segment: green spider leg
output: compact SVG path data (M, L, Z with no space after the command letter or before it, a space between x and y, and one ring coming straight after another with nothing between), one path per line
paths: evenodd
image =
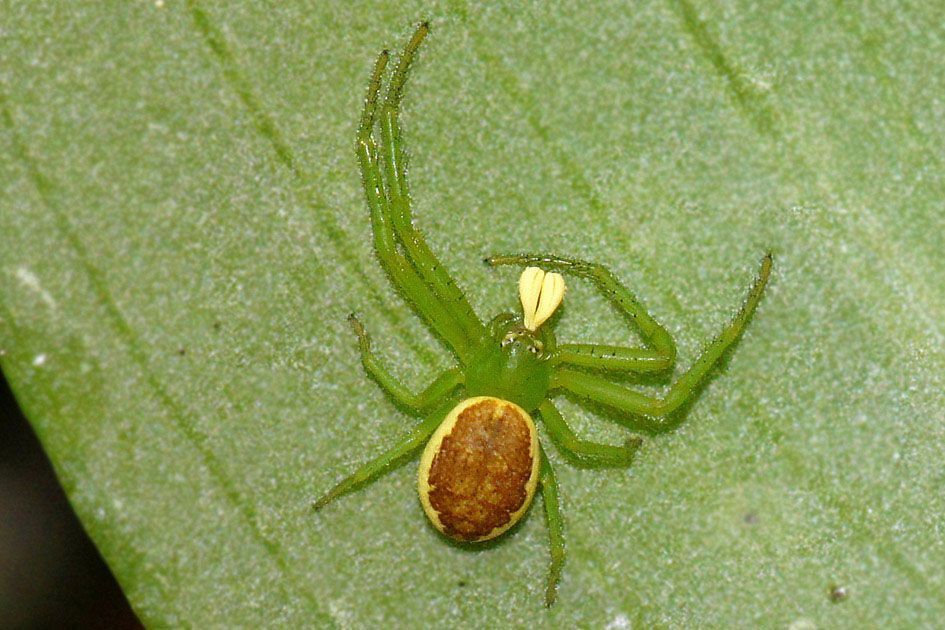
M440 405L419 424L403 437L390 449L364 464L312 504L314 509L318 510L335 499L363 487L410 458L423 447L446 415L455 404L455 400L449 400L447 404Z
M656 431L667 427L666 417L692 398L701 382L725 352L740 336L760 300L769 277L773 258L770 253L763 258L758 276L752 286L742 307L729 324L703 352L690 368L672 385L664 397L658 398L642 394L594 375L564 368L557 368L552 377L551 388L563 390L623 412L646 417L645 428Z
M471 342L481 338L485 329L466 297L453 280L446 269L428 246L422 233L414 227L413 223L407 176L407 159L399 123L399 109L408 72L419 47L429 30L428 24L424 23L419 26L403 52L389 84L386 97L380 113L381 147L380 153L384 169L384 179L389 206L390 216L394 229L410 260L463 330Z
M539 405L538 409L541 418L557 448L571 459L580 464L588 466L628 467L632 462L633 456L642 443L640 437L630 437L623 446L616 446L596 443L578 438L564 420L560 413L551 401L546 399Z
M644 306L629 289L622 285L610 270L600 264L550 255L526 255L496 256L487 258L486 262L491 265L537 265L544 269L564 272L588 279L627 317L640 332L647 347L627 347L603 344L560 344L551 360L553 366L570 365L600 370L630 372L660 372L670 369L674 364L676 353L675 343L666 329L650 316Z
M415 415L421 415L427 412L462 384L464 380L462 371L456 367L444 371L425 389L419 393L414 393L404 386L372 352L370 336L361 323L354 315L349 315L349 321L358 337L362 362L366 371L395 402Z
M560 509L558 487L554 471L543 450L539 447L541 459L539 482L540 483L549 538L551 558L546 586L545 604L548 608L554 603L557 593L557 586L560 580L565 556L565 545L563 531L563 523Z
M367 93L359 127L356 149L361 168L362 181L371 216L374 246L379 260L394 284L432 330L445 341L452 351L464 362L469 349L469 339L464 330L452 316L444 303L405 256L399 251L396 235L392 225L390 206L383 182L378 161L378 151L372 133L381 79L389 57L387 51L383 51L377 59Z
M421 24L408 44L392 77L381 116L381 147L380 152L372 134L377 122L378 96L390 53L385 50L378 56L369 84L359 125L356 149L361 168L362 182L370 211L375 251L380 261L395 285L433 331L442 338L464 364L470 347L480 341L485 329L466 299L428 247L422 235L412 225L406 179L406 171L397 118L400 99L408 70L417 48L428 31L428 25ZM442 373L423 391L415 393L404 386L372 352L370 337L358 319L352 314L348 319L358 337L361 359L366 371L397 404L418 415L436 409L388 451L363 465L314 503L315 510L337 498L360 488L394 467L422 446L456 402L451 394L464 380L462 369L454 367Z

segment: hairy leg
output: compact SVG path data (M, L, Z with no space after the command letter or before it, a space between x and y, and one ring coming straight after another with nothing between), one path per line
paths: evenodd
M432 330L445 341L461 360L465 359L469 343L465 331L456 323L443 303L398 249L394 230L390 220L389 202L384 191L377 155L377 148L371 135L381 78L389 56L384 50L378 58L370 81L360 124L356 148L361 167L363 185L370 211L375 250L379 260L390 276L394 284Z
M554 471L543 450L540 448L541 458L540 481L549 540L551 558L546 586L545 604L548 608L554 603L565 557L565 545L563 531L563 525L559 503L558 487Z
M772 259L770 253L763 258L759 274L748 294L746 301L733 319L704 351L691 367L673 384L665 396L661 398L650 397L594 375L563 368L557 369L553 374L551 387L562 389L620 411L652 418L648 427L655 431L665 425L665 417L683 405L695 392L697 387L729 347L736 341L743 331L762 296L770 274Z
M315 510L320 509L333 500L352 491L359 489L395 467L422 447L442 421L453 406L454 400L448 403L441 405L422 422L401 439L391 448L377 457L364 464L340 482L312 505Z
M442 373L425 389L419 393L412 392L395 377L389 371L372 352L370 337L359 320L352 314L347 318L358 337L362 362L366 370L389 396L399 405L417 414L423 414L459 386L463 381L463 375L460 369L454 367Z
M676 353L675 343L670 335L649 313L633 293L622 284L610 270L600 264L550 255L506 255L487 258L489 265L535 265L543 268L572 274L592 281L595 285L640 332L648 348L635 348L598 344L560 344L552 360L554 364L574 365L596 369L617 371L654 372L667 370L673 365Z
M404 49L389 85L386 98L381 108L379 124L381 133L380 158L384 172L384 185L389 202L388 211L389 220L409 259L425 282L430 285L438 298L456 320L470 340L477 340L484 334L484 327L465 296L427 244L423 234L413 226L407 177L406 157L399 122L399 108L408 72L418 49L429 29L427 23L422 23Z
M634 437L627 440L624 446L616 446L596 443L578 438L564 420L555 406L550 400L545 400L539 405L538 410L550 435L558 448L571 459L588 466L602 466L625 467L630 465L634 454L642 443L640 437Z

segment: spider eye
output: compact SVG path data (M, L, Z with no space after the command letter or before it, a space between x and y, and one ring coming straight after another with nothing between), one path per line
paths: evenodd
M536 346L528 346L528 351L535 355L537 355L540 353L540 349Z
M507 336L501 341L500 346L504 348L511 344L513 340L513 337L509 336Z

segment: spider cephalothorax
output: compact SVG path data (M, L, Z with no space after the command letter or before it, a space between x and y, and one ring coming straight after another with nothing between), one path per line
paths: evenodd
M665 419L693 398L698 386L743 330L761 298L772 264L768 254L744 304L729 324L661 397L653 397L606 378L607 374L670 373L675 364L676 348L671 336L612 272L598 264L551 255L512 255L486 258L488 265L526 265L518 284L523 315L501 314L484 325L413 224L398 113L408 69L429 26L422 24L408 43L393 74L383 104L377 100L389 53L382 51L375 66L362 113L356 145L378 258L392 281L424 321L455 355L458 365L444 372L419 394L402 385L373 354L367 332L353 314L349 319L357 335L364 368L396 403L424 419L392 447L348 476L315 503L316 508L373 480L396 463L424 448L418 473L418 489L423 509L436 529L459 542L480 542L503 534L525 514L537 489L541 488L551 547L551 562L546 588L546 604L554 602L564 557L564 541L555 474L541 446L532 416L536 413L551 440L570 461L587 466L627 467L642 441L630 435L622 445L599 444L577 437L556 409L552 399L562 393L609 408L633 419L632 426L657 432L669 426ZM555 342L552 317L565 295L564 273L589 280L617 309L643 338L640 346Z
M509 314L502 314L493 319L488 328L487 334L470 356L470 360L465 367L464 382L467 393L472 396L489 395L514 402L528 410L534 410L547 393L551 377L550 361L556 346L554 335L549 328L542 327L537 330L527 330L519 317Z

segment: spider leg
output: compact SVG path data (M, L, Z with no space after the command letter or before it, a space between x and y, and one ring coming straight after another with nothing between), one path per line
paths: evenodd
M460 359L464 360L468 347L467 336L429 286L422 280L413 267L398 249L390 219L387 197L385 193L378 163L377 148L371 135L381 78L388 59L388 51L383 51L376 62L366 97L358 134L356 149L361 168L363 186L370 211L374 245L378 258L395 285L433 331L443 339Z
M407 255L423 279L450 312L470 339L477 340L484 334L485 328L468 301L446 269L430 249L422 233L413 226L407 177L407 159L399 123L399 108L409 68L421 43L429 30L428 24L422 23L406 46L391 79L380 113L380 159L383 165L385 186L389 202L388 213L389 220Z
M724 353L741 334L760 300L769 277L772 263L772 256L768 254L763 258L760 271L748 294L746 301L733 319L704 351L695 362L671 387L664 397L658 398L647 396L594 375L563 368L557 369L552 378L551 388L559 388L618 410L651 418L647 424L649 429L657 430L666 426L666 417L690 399L696 391L698 385L715 365Z
M505 255L487 258L486 262L492 265L537 265L544 268L573 274L591 280L600 291L629 319L642 335L647 348L632 348L600 344L559 344L552 361L553 365L565 364L612 371L655 372L668 370L674 364L676 353L675 343L666 329L650 316L646 309L631 291L622 284L610 270L600 264L550 255Z
M447 404L441 405L423 421L417 425L391 448L377 457L364 464L347 477L337 484L328 492L312 504L315 510L319 510L330 502L339 497L362 487L395 467L422 447L443 420L446 415L454 405L454 400Z
M634 454L642 443L641 439L637 437L629 438L623 447L596 443L578 438L564 420L558 410L550 400L544 400L538 408L541 417L549 433L559 450L571 459L588 466L602 466L625 467L630 465Z
M560 580L565 556L565 545L563 531L563 525L559 502L558 486L553 469L543 450L540 449L541 458L540 481L546 521L549 537L551 559L546 586L545 606L549 607L554 603L557 593L557 586Z
M454 367L443 372L425 389L419 393L412 392L393 376L387 367L382 364L372 351L370 337L359 320L352 314L347 318L358 337L362 362L366 371L396 403L414 413L423 414L450 393L463 382L463 375L460 369Z
M644 373L665 371L673 366L673 361L663 352L646 348L637 348L603 344L560 344L552 361L552 365L570 365L605 371Z

